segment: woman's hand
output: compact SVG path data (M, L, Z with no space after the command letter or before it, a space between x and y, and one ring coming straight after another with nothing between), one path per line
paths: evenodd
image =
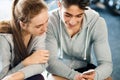
M47 50L38 50L36 51L31 55L28 57L22 62L24 66L26 66L34 64L38 64L47 63L47 62L49 58L49 51Z
M2 79L3 80L24 80L24 73L19 71L19 72L14 73L7 76Z
M12 76L10 75L5 77L1 80L14 80Z

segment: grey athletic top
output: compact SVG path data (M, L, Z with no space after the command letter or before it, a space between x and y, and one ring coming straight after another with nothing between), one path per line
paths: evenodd
M90 9L89 10L85 10L82 27L82 30L81 30L75 35L71 38L68 34L65 26L60 17L60 14L59 9L58 9L51 12L50 13L48 28L46 40L46 46L48 50L49 50L51 55L50 56L49 65L47 69L47 70L53 74L54 74L71 79L73 80L75 76L78 72L73 70L79 68L84 67L89 63L91 62L91 53L92 45L94 50L94 51L98 65L98 66L95 70L96 74L95 76L95 80L102 80L106 78L111 75L112 71L112 64L111 53L108 42L108 34L106 25L105 20L101 17L100 17L98 13Z
M0 33L0 80L5 77L5 76L13 73L18 71L22 71L25 75L25 79L31 76L42 73L46 68L47 66L47 64L39 64L31 65L24 67L22 63L20 63L16 66L10 70L9 71L9 66L10 66L12 59L13 61L14 55L14 49L13 40L12 40L13 38L11 34L4 34ZM31 43L29 44L28 51L30 53L36 50L41 49L45 49L45 44L44 39L45 41L45 35L41 36L38 36L32 39Z

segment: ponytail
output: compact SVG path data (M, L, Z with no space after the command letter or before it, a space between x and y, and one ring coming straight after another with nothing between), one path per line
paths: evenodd
M15 0L13 1L12 12L12 19L10 23L11 25L11 30L13 35L14 49L14 59L12 63L11 64L11 68L14 67L24 59L28 56L26 47L25 47L22 37L22 35L20 26L19 21L16 15L15 11L17 7L17 5L19 1L20 0Z

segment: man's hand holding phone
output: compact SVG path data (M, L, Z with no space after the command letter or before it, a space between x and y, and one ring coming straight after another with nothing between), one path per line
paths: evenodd
M88 80L94 80L95 74L95 70L93 69L91 69L82 73L83 77Z

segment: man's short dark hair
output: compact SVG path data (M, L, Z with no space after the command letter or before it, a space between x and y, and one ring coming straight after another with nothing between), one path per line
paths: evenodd
M81 9L86 10L87 8L85 7L89 6L90 2L90 0L62 0L61 2L65 8L69 8L71 5L75 5L79 7Z

